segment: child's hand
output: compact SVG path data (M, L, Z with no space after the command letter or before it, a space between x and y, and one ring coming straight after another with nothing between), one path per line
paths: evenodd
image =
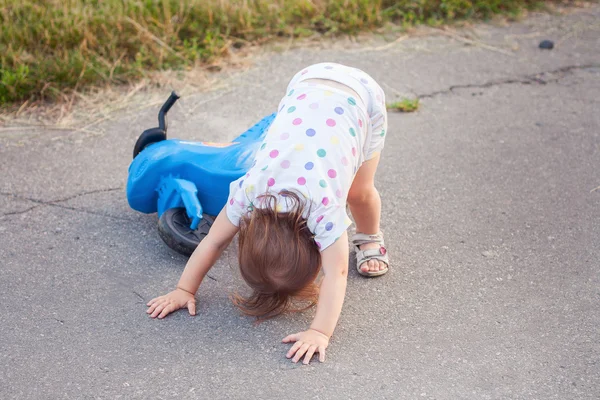
M325 362L325 350L329 343L329 337L322 333L312 329L309 330L289 335L283 339L283 343L295 342L295 343L286 355L287 359L293 357L292 361L296 363L305 355L303 363L305 365L309 363L315 351L319 353L319 362Z
M155 298L146 303L149 308L146 312L153 318L157 318L162 319L170 313L182 308L186 308L189 310L189 314L193 316L196 312L196 301L193 295L190 293L181 289L177 289L165 295Z

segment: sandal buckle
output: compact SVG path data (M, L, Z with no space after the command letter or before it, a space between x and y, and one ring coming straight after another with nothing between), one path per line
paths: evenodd
M380 249L380 253L381 255L385 255L387 252L386 248L383 246L381 246Z

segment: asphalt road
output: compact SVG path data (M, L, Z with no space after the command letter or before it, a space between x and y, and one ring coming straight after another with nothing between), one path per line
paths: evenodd
M197 317L179 312L161 321L148 319L144 302L173 288L187 260L164 246L156 231L156 216L136 213L127 206L124 190L133 144L141 130L155 125L156 107L113 115L96 127L102 134L92 135L79 131L34 131L25 126L0 134L0 399L310 399L600 399L600 6L561 16L538 16L506 26L478 25L471 31L410 37L390 44L377 37L332 42L255 55L252 68L232 74L215 75L225 87L185 98L170 114L172 137L200 140L229 140L276 107L288 80L302 65L331 60L363 68L381 82L389 101L416 94L422 99L418 113L390 113L390 130L377 181L383 200L383 226L392 260L391 272L380 279L363 279L352 268L344 309L324 364L295 365L283 357L289 346L279 343L285 335L307 328L314 312L282 317L257 326L234 310L227 296L243 285L237 273L235 247L225 253L199 291ZM556 47L550 51L536 47L541 39L554 39ZM463 39L474 32L476 41Z

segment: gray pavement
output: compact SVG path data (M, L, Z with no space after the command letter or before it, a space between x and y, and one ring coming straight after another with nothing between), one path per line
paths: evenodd
M155 124L156 107L117 115L98 126L100 136L81 132L13 130L0 136L0 399L276 399L600 399L600 6L560 16L541 15L506 26L479 25L459 35L478 38L473 44L442 33L408 38L390 45L376 37L330 42L256 55L252 69L237 74L216 76L226 88L186 97L170 114L172 136L194 140L228 140L275 108L288 80L301 66L327 60L350 64L368 71L383 85L389 101L411 94L423 98L420 111L412 114L390 113L390 131L377 180L383 199L383 225L393 262L391 273L379 279L365 280L352 269L343 313L324 364L294 365L284 357L288 347L279 342L285 335L307 328L314 312L282 317L256 326L234 309L227 296L243 285L237 273L235 248L228 249L199 290L197 317L179 312L159 322L146 316L144 302L173 288L187 260L165 247L156 233L156 216L139 214L128 208L124 191L132 147L140 131ZM552 52L537 49L539 40L550 38L558 44Z

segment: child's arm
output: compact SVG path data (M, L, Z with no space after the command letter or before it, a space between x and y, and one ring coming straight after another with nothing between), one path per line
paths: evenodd
M283 339L283 343L296 342L286 355L289 359L293 356L293 362L299 361L304 354L304 364L308 364L314 353L319 351L319 359L322 363L325 358L325 350L336 326L341 312L346 290L348 267L348 242L347 233L345 233L333 244L327 248L321 253L324 276L321 285L316 314L310 328L306 331L290 335Z
M176 289L166 295L155 298L146 304L150 308L146 311L153 318L157 317L161 319L168 315L168 314L181 308L188 308L190 315L195 315L196 302L194 297L203 279L223 251L229 244L239 229L230 222L226 214L225 208L223 208L210 229L208 234L200 243L189 259L183 272Z

